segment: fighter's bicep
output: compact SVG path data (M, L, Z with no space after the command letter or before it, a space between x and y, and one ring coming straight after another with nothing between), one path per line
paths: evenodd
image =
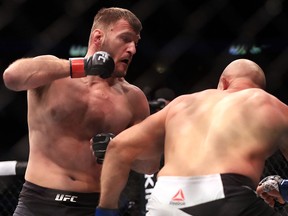
M156 157L152 154L160 154L161 149L163 148L165 133L164 124L158 114L157 116L150 116L141 122L127 129L118 135L116 138L119 138L119 143L123 143L126 147L124 148L130 149L131 157L134 157L134 159L143 159L145 160L151 157Z
M144 126L140 127L139 126L139 131L141 142L141 148L143 148L141 154L139 154L138 159L143 160L145 160L156 157L162 153L163 152L165 136L165 123L163 119L162 120L161 115L158 115L154 114L153 116L149 116L146 121L145 119L141 124Z

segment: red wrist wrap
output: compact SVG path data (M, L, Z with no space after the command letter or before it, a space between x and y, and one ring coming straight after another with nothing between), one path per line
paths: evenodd
M84 77L86 76L84 68L84 58L71 58L69 59L70 63L70 77L73 78L79 78Z

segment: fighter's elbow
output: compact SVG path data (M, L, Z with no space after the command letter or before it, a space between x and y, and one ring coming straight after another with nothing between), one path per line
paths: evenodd
M155 168L156 167L148 167L150 168L146 169L144 173L148 175L152 175L158 172L159 171L159 167Z
M150 160L135 160L130 168L134 171L139 173L151 175L154 174L159 171L160 165L158 161Z
M146 174L147 174L151 175L154 174L158 172L160 168L160 163L159 165L158 161L154 161L156 162L149 164L151 165L147 167Z

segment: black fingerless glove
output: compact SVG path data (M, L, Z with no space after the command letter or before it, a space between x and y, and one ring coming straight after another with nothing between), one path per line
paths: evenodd
M112 133L102 133L95 135L92 139L92 147L94 154L97 159L97 163L102 164L104 160L105 155L107 147L111 139L115 137L116 136Z
M83 77L89 75L94 75L99 76L104 79L107 78L111 77L112 72L113 73L115 65L113 58L106 52L102 51L98 51L91 56L87 58L71 58L69 59L70 63L70 74L71 78L78 78Z

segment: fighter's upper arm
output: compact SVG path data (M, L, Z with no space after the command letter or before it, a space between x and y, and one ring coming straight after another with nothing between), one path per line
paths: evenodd
M109 145L108 148L114 148L115 152L117 151L117 155L124 158L129 161L133 162L135 160L149 160L158 157L162 153L164 145L165 133L165 122L166 112L164 109L152 115L151 115L141 122L123 131L114 138Z

